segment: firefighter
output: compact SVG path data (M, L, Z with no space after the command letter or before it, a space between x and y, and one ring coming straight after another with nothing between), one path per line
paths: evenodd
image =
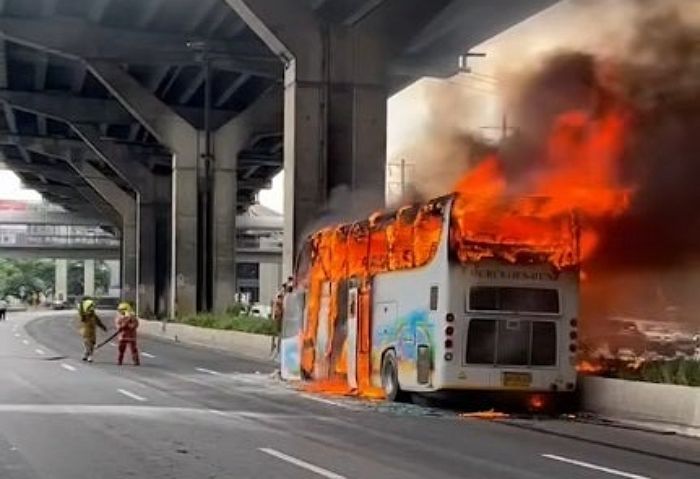
M132 307L129 303L123 302L118 307L118 313L115 319L115 326L119 332L118 351L118 364L122 365L124 356L127 346L129 347L134 365L140 365L140 358L137 346L137 338L136 334L139 322Z
M281 347L282 334L285 296L293 291L293 277L290 276L281 286L276 295L273 301L272 310L272 317L275 328L275 334L272 338L271 349L272 349L271 353L274 359L279 356Z
M283 284L278 291L273 301L272 308L272 318L275 329L275 333L271 338L271 355L275 358L279 353L281 339L281 335L283 316L283 307L285 291L285 284Z
M106 332L107 328L101 321L97 315L95 302L91 299L84 299L79 305L79 318L81 323L80 332L83 339L84 349L82 360L92 363L96 340L96 328L98 327Z

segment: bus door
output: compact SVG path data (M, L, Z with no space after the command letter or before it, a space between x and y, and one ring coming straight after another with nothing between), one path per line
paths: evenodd
M331 323L332 329L330 357L331 374L336 377L344 377L347 373L347 352L348 318L347 314L348 280L340 280L332 285L335 288L333 300L334 300L335 315L334 319Z
M326 354L329 349L329 340L331 339L330 322L330 317L332 293L332 288L336 286L331 281L325 281L322 285L320 299L315 345L313 379L328 379L330 375L331 371L330 365Z
M301 291L295 291L286 294L284 298L282 331L280 345L280 366L281 378L289 380L297 380L301 379L300 360L301 339L300 336L303 329L303 321L305 314L305 292Z
M346 347L346 361L348 386L352 389L358 389L357 372L358 338L358 326L359 290L357 280L353 279L348 282L347 295L347 324Z

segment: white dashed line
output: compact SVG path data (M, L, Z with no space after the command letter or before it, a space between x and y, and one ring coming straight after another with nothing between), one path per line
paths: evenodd
M62 362L61 367L69 371L73 371L72 372L76 371L76 368L73 366Z
M301 396L307 399L317 402L329 405L336 406L344 406L344 405L338 402L331 400L319 397L314 396L309 394L302 394Z
M21 342L24 343L22 344L29 345L29 341L25 339Z
M599 471L614 475L631 479L650 479L646 476L644 476L626 472L611 468L601 466L560 456L549 454L542 454L542 457L570 464L581 467Z
M141 352L141 355L147 358L151 358L151 359L156 357L156 356L146 352Z
M35 348L35 352L40 355L44 355L46 353L41 349L37 348L36 350Z
M213 375L219 375L222 374L216 371L204 368L195 368L196 371Z
M108 343L110 344L108 345L115 347L118 345L114 342L112 341Z
M345 476L343 476L328 470L307 462L288 455L271 448L259 448L260 451L301 468L305 469L323 477L334 479L345 479Z
M117 389L118 392L132 399L142 402L147 401L147 399L143 397L124 389Z
M21 334L17 333L16 333L13 335L17 338L21 338Z

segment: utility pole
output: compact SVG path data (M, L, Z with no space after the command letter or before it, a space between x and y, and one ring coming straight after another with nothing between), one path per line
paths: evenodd
M500 141L503 142L511 131L517 130L517 127L509 126L507 115L504 111L501 118L501 124L498 126L485 126L479 127L483 130L500 130Z

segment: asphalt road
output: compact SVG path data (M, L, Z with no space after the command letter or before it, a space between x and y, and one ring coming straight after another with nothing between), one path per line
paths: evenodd
M100 350L93 365L80 362L80 341L68 314L33 315L19 312L0 324L0 479L233 478L478 478L638 478L700 478L700 441L677 436L560 420L521 419L496 422L462 418L451 412L411 406L374 403L301 393L271 377L272 366L215 352L142 338L143 366L115 366L115 347L108 345Z

